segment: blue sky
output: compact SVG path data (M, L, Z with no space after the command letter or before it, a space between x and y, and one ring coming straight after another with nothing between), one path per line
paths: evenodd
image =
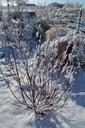
M52 2L65 3L70 1L70 2L84 4L85 6L85 0L29 0L29 3L33 3L37 5L38 3L41 4L45 4L46 3L47 4ZM6 1L8 0L2 0L4 6L5 5L7 4Z
M78 3L85 4L85 0L29 0L31 4L32 3L36 3L34 4L42 3L42 4L46 3L47 4L52 2L65 3L70 1L74 3Z

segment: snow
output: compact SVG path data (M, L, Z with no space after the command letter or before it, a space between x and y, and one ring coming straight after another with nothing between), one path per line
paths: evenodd
M36 122L35 118L34 113L30 111L25 110L25 108L24 107L20 107L19 103L18 105L14 100L11 99L13 98L9 89L5 83L4 82L3 78L0 73L0 128L34 128L49 128L47 127L52 128L85 128L85 101L84 103L85 96L81 95L79 98L79 96L75 97L72 99L69 98L68 100L68 104L63 107L60 111L54 112L50 114L49 115L48 117L43 120L37 120ZM76 94L80 94L85 92L85 85L84 87L85 81L85 71L81 76L79 75L74 84L72 91L73 92ZM15 90L13 91L17 91L17 88L13 87L11 87Z
M50 113L45 119L41 120L36 120L35 117L34 113L31 111L26 110L25 108L20 105L21 104L16 103L16 99L15 101L14 98L6 84L4 83L4 79L2 75L0 73L0 128L29 128L46 128L44 127L49 128L47 127L52 128L85 128L85 92L85 69L84 69L80 71L78 75L77 73L76 81L75 81L73 86L71 90L72 94L72 97L68 99L68 101L66 105L61 109L59 111ZM0 61L0 66L4 72L5 76L8 78L8 82L11 83L11 80L14 85L12 85L12 87L13 91L17 93L17 94L19 97L18 90L17 86L13 86L17 84L15 82L14 84L10 76L4 68L4 67ZM6 47L2 47L1 50L2 51L1 54L4 52L4 54L7 50ZM54 51L52 50L51 52L51 47L48 48L49 53L52 52ZM70 72L69 75L71 75ZM52 46L52 41L51 44ZM81 51L81 46L80 49ZM44 54L43 52L42 54ZM22 45L22 42L21 43ZM43 45L42 46L43 48Z
M51 112L46 118L38 120L36 120L34 113L30 110L31 111L28 110L23 106L18 103L17 102L11 92L7 85L4 81L4 78L2 74L0 74L0 128L85 128L85 67L81 69L76 76L75 81L71 89L71 95L67 101L67 104L57 112L55 111ZM40 51L41 49L41 56L47 57L49 58L50 56L50 61L54 60L53 59L51 55L55 52L58 52L56 47L58 46L58 41L62 42L64 41L68 41L69 46L73 40L75 43L78 38L81 43L82 41L82 44L80 43L78 48L77 49L75 44L73 47L73 51L75 51L77 55L77 57L83 59L82 62L85 60L85 47L83 48L85 40L85 34L84 36L81 32L79 35L77 35L75 30L72 30L70 32L69 26L71 26L71 29L73 29L77 25L75 24L69 24L65 27L69 27L69 28L66 28L68 34L57 39L57 37L56 36L55 41L50 42L48 47L48 41L43 43L42 45ZM17 86L17 84L12 78L8 72L3 65L4 64L9 67L8 52L8 51L7 47L2 44L1 39L4 43L5 41L5 37L3 36L3 32L0 31L0 67L4 73L5 77L7 78L7 82L10 83L11 83L11 87L14 93L20 98L21 98L19 94L19 89ZM29 42L30 43L26 46L29 46L29 51L32 53L26 53L28 54L32 54L32 58L35 51L36 47L35 44L37 42L31 39ZM28 38L28 34L26 35L28 39L29 38L31 38L30 31L34 31L34 29L31 29L31 28L33 24L29 23L29 25L27 25L25 29L27 30L27 28L31 30L27 31L29 33L29 37ZM67 75L66 77L69 78L70 76L70 82L74 81L74 77L72 77L71 70L70 70ZM22 41L21 40L20 45L23 49L25 52L26 42ZM31 68L32 63L32 59L34 60L34 58L36 59L36 55L33 56L35 57L30 59L29 60L29 64ZM64 8L58 10L60 14L63 17L62 10L66 11L66 10L65 6ZM70 61L72 61L72 54L71 52L68 56ZM53 67L53 69L55 69L59 62L56 61L56 63ZM41 60L43 60L40 66L43 67L44 63L44 59ZM26 85L23 87L25 90L29 89ZM71 9L67 8L68 14L69 12L69 10L73 12L74 10L70 10ZM65 65L62 72L66 69L67 65ZM49 14L51 15L48 17L52 18L53 14ZM39 81L38 76L35 78L37 79L39 84ZM35 66L37 62L36 63L37 60L35 60L35 62L34 66ZM66 19L62 19L64 20L64 22L68 20ZM20 71L23 72L24 70L24 66L23 69ZM13 20L12 20L13 23L17 22ZM38 32L37 31L36 36L38 36ZM46 14L41 13L43 14L42 17ZM32 78L33 80L34 78L34 74ZM3 61L5 63L2 63L2 59ZM42 72L44 75L44 70ZM39 15L38 13L38 17L40 17ZM13 34L12 32L11 36ZM20 76L23 77L23 75ZM57 19L56 22L58 21ZM39 48L37 51L38 52Z

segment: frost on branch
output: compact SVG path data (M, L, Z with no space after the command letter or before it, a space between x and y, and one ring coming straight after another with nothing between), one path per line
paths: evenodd
M13 92L12 87L13 86L8 83L7 83L12 93L19 103L25 106L27 110L31 110L30 109L34 111L37 118L43 118L53 111L57 111L58 110L64 106L70 94L70 89L75 79L76 73L77 75L78 68L80 68L82 62L85 58L83 51L84 50L82 46L81 42L83 39L78 35L74 35L68 38L68 36L64 38L64 37L54 41L50 42L45 42L43 45L39 46L34 55L34 58L29 59L28 56L29 52L27 48L25 43L21 42L19 44L19 48L17 45L17 49L19 54L19 58L17 59L16 60L16 55L12 48L11 48L9 43L8 43L10 51L10 66L5 68L10 69L9 73L12 78L17 84L19 91L19 93L20 97L18 97L16 93ZM4 76L4 78L6 82L6 78ZM2 72L3 76L5 75Z

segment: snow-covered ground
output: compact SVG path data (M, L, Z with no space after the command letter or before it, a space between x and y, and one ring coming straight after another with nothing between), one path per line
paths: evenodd
M16 103L16 101L10 91L8 87L5 83L2 74L0 74L0 128L37 128L85 128L85 68L81 69L83 70L80 70L73 85L71 90L72 94L73 95L69 98L67 103L63 108L56 112L54 112L48 115L48 117L43 120L35 120L35 116L33 112L31 111L26 110L22 105L20 107L20 104ZM9 83L13 83L14 85L11 84L11 87L14 92L14 93L18 94L18 90L17 86L13 86L17 84L15 83L14 83L7 71L1 62L0 60L0 68L3 70L4 74L8 80ZM1 45L3 44L1 42L0 49L1 54L0 55L3 55L4 52L7 55L6 50L7 52L7 48ZM5 56L4 58L7 62L7 56ZM7 64L9 63L4 63Z
M68 104L63 107L65 108L63 108L59 111L51 113L48 117L43 120L37 121L35 119L34 113L30 111L28 111L23 107L16 103L13 99L13 97L9 89L5 83L4 84L4 80L1 74L0 75L0 128L85 128L85 69L84 69L82 74L80 74L78 75L74 84L72 88L73 95L71 99L70 97L68 100ZM17 92L17 88L16 87L12 87L12 89L15 91L13 92ZM10 77L8 74L7 77ZM7 74L7 72L4 73ZM11 83L11 78L10 81Z

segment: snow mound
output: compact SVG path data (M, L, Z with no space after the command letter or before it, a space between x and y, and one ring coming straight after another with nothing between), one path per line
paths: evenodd
M54 40L49 42L50 41L47 41L42 45L40 49L41 53L41 57L42 55L45 60L45 64L48 63L49 63L49 58L53 60L50 61L57 61L58 58L59 60L60 63L62 59L64 60L65 58L65 63L73 62L71 63L76 66L77 66L79 62L81 66L85 66L85 39L84 41L85 36L80 34L76 34L74 31L74 33L72 32L71 34L71 32L65 36L58 39L56 37ZM63 55L67 54L67 56L65 56ZM68 48L69 46L69 50Z

